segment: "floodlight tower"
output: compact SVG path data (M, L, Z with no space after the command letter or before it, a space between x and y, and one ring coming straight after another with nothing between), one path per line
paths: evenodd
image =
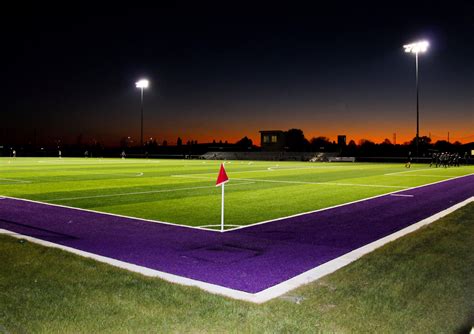
M418 59L418 54L426 52L429 46L429 41L419 41L409 44L403 46L406 53L411 53L415 54L416 68L416 154L419 158L419 90Z
M140 88L141 94L141 137L140 135L141 141L140 139L141 148L143 148L143 101L144 89L148 88L149 84L149 81L145 79L141 79L135 83L137 88Z

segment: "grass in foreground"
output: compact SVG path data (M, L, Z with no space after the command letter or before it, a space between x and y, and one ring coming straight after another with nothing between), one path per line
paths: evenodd
M185 287L131 273L55 249L47 248L6 236L0 236L0 332L71 333L163 332L234 333L316 332L431 333L468 332L474 322L474 254L471 249L474 238L474 204L471 204L437 222L385 246L331 275L293 291L281 298L259 305L232 300L204 292L196 288ZM291 300L303 298L298 305Z
M20 158L14 159L0 158L0 194L45 202L186 225L199 226L220 224L220 203L221 189L214 186L220 162L195 160L94 159ZM268 162L231 161L225 165L231 181L226 185L226 225L244 225L314 210L451 178L474 173L474 167L444 168L430 168L426 165L415 165L409 170L402 164L336 163Z

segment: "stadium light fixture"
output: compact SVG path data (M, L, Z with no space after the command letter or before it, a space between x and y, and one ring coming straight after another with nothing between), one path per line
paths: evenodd
M140 135L141 140L140 142L142 149L143 147L143 101L144 89L148 88L149 86L149 81L146 79L141 79L135 83L137 88L139 88L141 92L141 137Z
M415 54L416 70L416 154L419 158L419 78L418 69L419 67L418 54L426 52L429 46L429 42L424 40L418 41L413 43L407 44L403 46L406 53L411 53Z
M145 79L142 79L136 82L136 87L139 88L143 89L144 88L148 88L149 84L149 81Z
M402 46L405 48L405 52L408 53L420 53L426 52L429 46L429 42L427 41L421 41L417 42L409 44Z

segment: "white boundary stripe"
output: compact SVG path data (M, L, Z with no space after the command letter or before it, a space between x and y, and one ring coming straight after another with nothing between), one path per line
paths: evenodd
M243 292L244 291L235 290L212 284L160 271L137 265L92 253L65 246L47 241L24 235L19 234L5 229L0 229L0 234L8 235L20 239L24 239L43 246L60 249L80 256L93 259L100 262L141 274L152 277L158 277L170 282L190 286L195 286L212 293L220 294L226 296L247 301L260 302L255 299L254 294Z
M43 202L32 200L7 196L2 195L4 199L10 199L40 204L44 205L57 207L87 212L123 218L141 221L145 221L154 223L161 224L169 225L178 227L196 229L214 232L218 232L214 230L196 226L184 225L177 224L169 222L140 218L136 217L110 213L106 212L80 208L75 207Z
M427 218L422 220L392 234L361 247L330 261L299 275L265 290L257 293L259 302L264 302L281 295L302 285L309 283L334 272L339 269L355 261L363 256L388 243L415 231L424 226L432 223L462 207L474 201L474 196L468 199Z
M171 189L166 189L150 191L136 192L123 193L113 194L109 194L89 196L63 198L47 200L42 200L45 202L55 202L73 200L84 199L99 198L114 197L119 196L138 195L145 194L162 193L180 191L211 188L215 188L215 186L200 186L198 187L191 187ZM254 182L241 182L237 183L228 184L228 186L235 186L256 183Z
M282 295L294 289L332 273L380 247L435 221L474 201L474 196L438 213L387 236L350 252L294 277L255 294L249 293L179 276L114 259L107 257L46 241L32 237L26 236L4 229L0 229L0 234L9 235L16 238L23 239L48 247L61 249L78 255L96 260L117 267L142 274L146 276L158 277L170 282L190 286L195 286L209 292L241 300L257 303L262 303Z
M424 187L441 183L445 182L474 175L474 173L470 173L472 174L468 174L456 177L451 178L447 180L443 180L418 186L413 187L386 193L354 201L340 204L328 207L296 214L277 218L265 221L255 223L236 228L227 229L225 232L230 232L234 230L247 228L276 221L284 220L284 219L296 217L308 214L332 209L365 201L381 197L397 193L404 191L407 191Z

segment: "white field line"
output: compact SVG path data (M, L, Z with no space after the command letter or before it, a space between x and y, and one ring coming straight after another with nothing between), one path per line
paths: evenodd
M75 197L63 198L48 200L41 200L47 202L54 202L74 200L85 199L99 198L114 197L121 196L140 195L144 194L163 193L181 191L194 190L198 189L215 188L214 184L213 186L207 186L191 187L172 189L166 189L150 191L135 192L121 193L101 195L85 196ZM252 184L256 182L241 182L239 183L231 183L226 186L237 186L247 184Z
M403 197L414 197L414 195L402 194L390 194L390 196Z
M354 167L353 166L346 166L313 166L299 167L295 167L287 166L289 167L282 166L284 167L276 166L271 166L266 169L269 171L279 171L296 170L315 169L330 169L345 168ZM234 173L238 173L240 172L236 172Z
M22 180L14 179L4 178L0 178L0 182L2 180L11 182L22 183L32 183L32 181Z
M416 189L449 181L474 175L474 173L471 173L466 175L450 178L452 179L438 181L431 183L395 191L382 194L349 202L336 205L324 208L309 211L295 214L255 223L242 226L242 227L233 228L225 230L224 233L233 231L239 229L249 228L254 226L259 225L265 224L286 219L300 216L308 214L332 209L365 201L381 197L398 193L403 191L407 191Z
M420 221L392 234L361 247L287 280L254 294L188 278L152 269L107 257L46 241L32 237L23 235L4 229L0 229L0 234L8 235L19 239L23 239L48 247L61 249L72 253L120 268L139 273L145 276L153 277L157 277L170 282L188 286L195 286L211 293L217 294L236 299L256 303L263 303L280 296L294 289L332 273L380 247L405 235L415 231L424 226L432 223L462 207L474 201L474 197L470 198L432 216Z
M426 168L422 169L415 169L406 171L398 172L389 173L383 174L386 176L391 175L395 175L409 173L422 171L429 170L434 170L431 168Z
M9 196L3 196L2 194L3 199L9 199L28 202L57 207L87 212L103 215L106 215L116 217L129 219L149 222L161 224L174 226L184 228L196 229L214 232L221 232L213 229L209 229L195 226L184 225L168 222L149 219L141 218L136 217L110 213L101 211L80 208L69 206L38 201L20 198Z
M399 175L393 175L391 176L404 177L426 177L443 178L451 178L452 176L441 175L437 175L421 174L412 174L408 175L404 174L403 175L397 174Z
M276 183L295 184L321 185L347 186L371 187L382 188L389 188L406 189L410 187L401 186L385 185L361 184L347 183L325 182L316 182L296 181L276 180L264 179L242 178L236 178L232 177L231 180L253 181L260 182ZM203 178L208 179L208 177L188 176L190 175L172 175L172 177L193 178Z

